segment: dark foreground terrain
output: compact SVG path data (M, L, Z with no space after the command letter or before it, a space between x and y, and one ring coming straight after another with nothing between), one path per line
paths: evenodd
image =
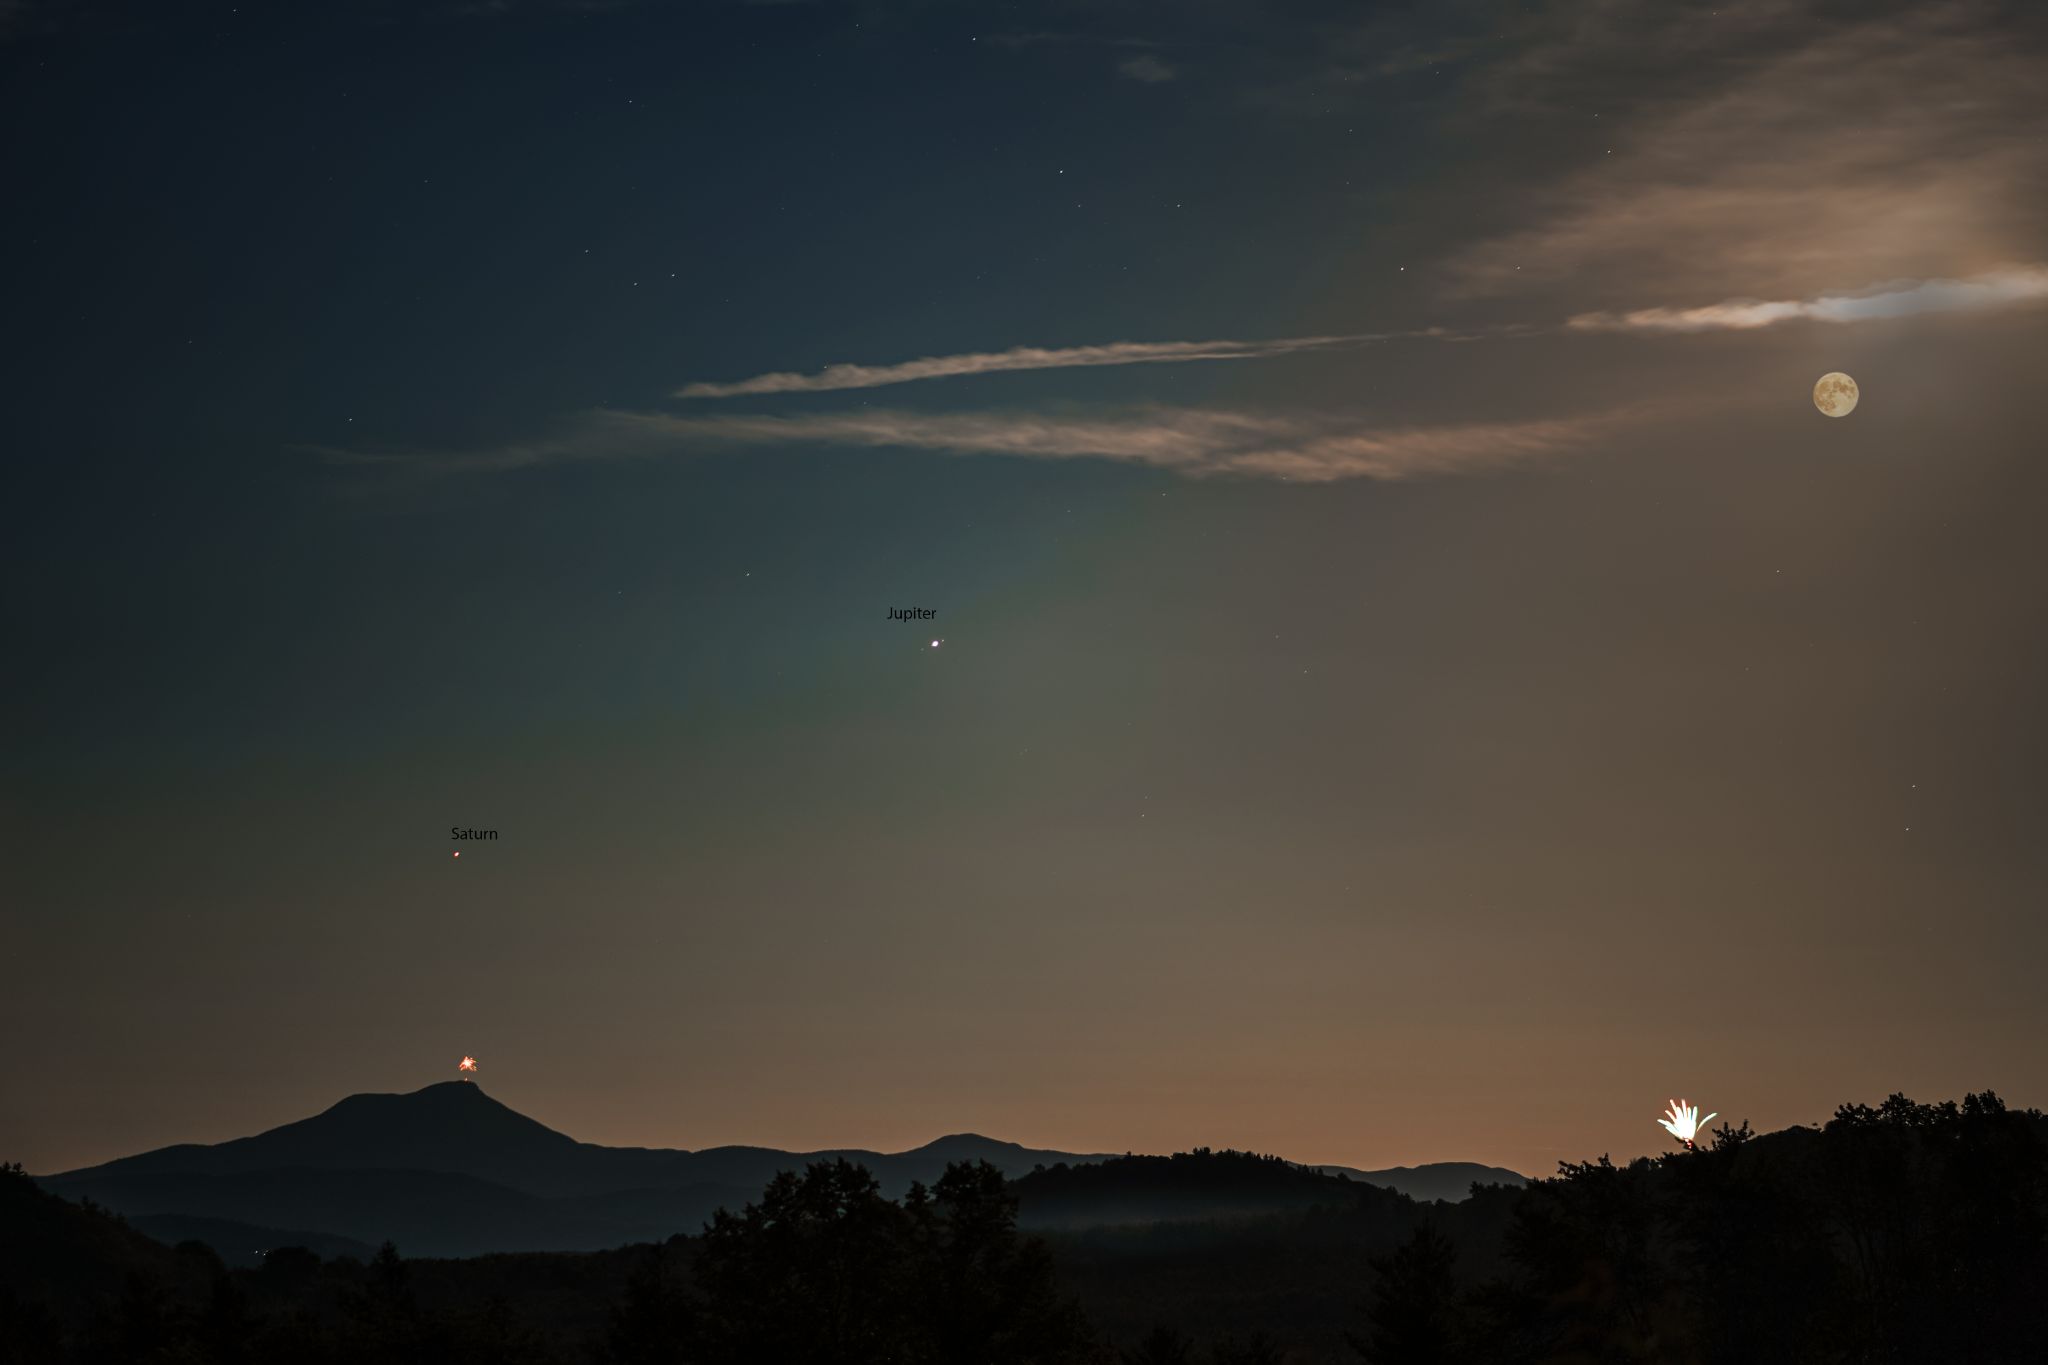
M1261 1156L1207 1152L1047 1166L1013 1177L985 1161L958 1162L893 1198L859 1163L836 1157L773 1178L742 1213L718 1212L702 1234L605 1251L408 1260L389 1244L369 1254L273 1245L233 1266L204 1240L205 1223L174 1248L95 1204L71 1202L11 1167L0 1183L0 1359L9 1362L575 1362L834 1365L1065 1362L1697 1362L2040 1362L2048 1336L2048 1121L1981 1094L1956 1103L1844 1106L1825 1127L1762 1135L1723 1127L1707 1148L1618 1167L1601 1158L1525 1187L1483 1186L1462 1202L1419 1203L1402 1193Z

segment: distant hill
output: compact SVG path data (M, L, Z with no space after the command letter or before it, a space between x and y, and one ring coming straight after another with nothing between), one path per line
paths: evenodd
M1168 1156L1131 1156L1098 1163L1054 1166L1020 1178L1015 1185L1020 1204L1020 1226L1040 1230L1256 1218L1314 1208L1351 1211L1364 1199L1404 1203L1400 1195L1272 1157L1241 1152L1200 1150Z
M169 1246L194 1241L208 1245L231 1267L260 1268L269 1252L280 1248L301 1247L322 1258L348 1257L367 1262L376 1254L376 1245L324 1232L273 1228L215 1218L192 1217L180 1214L134 1216L126 1220L133 1229Z
M1329 1175L1339 1176L1396 1191L1420 1202L1458 1202L1470 1197L1472 1186L1504 1185L1517 1188L1528 1184L1527 1177L1508 1169L1468 1162L1443 1162L1414 1167L1398 1167L1379 1170L1366 1170L1336 1165L1321 1165L1313 1169Z
M372 1244L392 1239L414 1256L465 1256L500 1250L593 1250L697 1229L618 1223L568 1201L546 1199L470 1177L446 1172L388 1169L350 1170L299 1168L235 1172L121 1172L45 1181L46 1189L69 1198L85 1198L135 1218L179 1215L253 1225L308 1229Z
M185 1255L146 1235L104 1210L83 1207L40 1190L32 1180L10 1167L0 1169L0 1361L56 1358L61 1343L75 1340L94 1323L110 1319L132 1284L146 1284L194 1297L204 1291L216 1269L210 1257Z
M933 1183L950 1163L981 1160L1018 1179L1042 1168L1081 1169L1108 1161L1110 1156L1034 1149L973 1134L955 1134L898 1154L849 1149L802 1153L747 1146L687 1150L607 1147L577 1141L509 1108L472 1083L446 1082L407 1094L356 1094L310 1118L225 1143L176 1145L41 1179L45 1189L71 1199L90 1200L158 1227L201 1238L232 1259L248 1257L250 1230L291 1229L371 1246L390 1238L413 1255L465 1256L504 1251L581 1251L694 1233L720 1208L742 1208L777 1174L840 1156L868 1168L893 1198L916 1182ZM1346 1172L1355 1181L1415 1191L1420 1198L1462 1198L1475 1179L1520 1182L1515 1173L1460 1163L1382 1173ZM1044 1216L1070 1228L1090 1222L1085 1198L1053 1182L1042 1184ZM1129 1221L1142 1206L1117 1192L1094 1222ZM1335 1181L1310 1168L1286 1166L1302 1189ZM1280 1206L1261 1195L1249 1205L1263 1212Z

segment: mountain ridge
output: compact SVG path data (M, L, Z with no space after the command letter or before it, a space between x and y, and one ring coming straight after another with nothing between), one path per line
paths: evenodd
M516 1250L589 1250L695 1232L721 1208L735 1211L754 1201L776 1174L839 1158L867 1167L890 1197L899 1197L915 1183L933 1184L953 1162L984 1160L1015 1180L1042 1168L1087 1166L1120 1160L1122 1155L1037 1149L971 1132L954 1132L897 1153L847 1147L806 1152L740 1145L696 1149L610 1147L579 1141L507 1106L471 1082L449 1081L410 1092L352 1094L312 1116L218 1144L176 1144L37 1179L41 1187L68 1198L92 1200L121 1214L160 1221L299 1229L371 1244L393 1237L414 1254L463 1255ZM1420 1198L1463 1198L1474 1182L1522 1184L1520 1173L1462 1162L1377 1173L1286 1162L1305 1172L1357 1180ZM1085 1208L1064 1215L1085 1221Z
M1106 1160L1131 1153L1081 1153L1033 1147L968 1131L948 1133L921 1145L892 1152L850 1146L801 1151L750 1144L726 1144L702 1148L621 1147L582 1142L513 1109L470 1081L441 1081L411 1092L357 1092L316 1113L251 1135L215 1143L178 1143L37 1178L45 1181L147 1169L198 1171L278 1167L442 1170L493 1178L476 1168L479 1162L502 1161L507 1149L572 1160L594 1157L628 1170L642 1163L650 1173L679 1158L742 1158L753 1155L826 1161L835 1158L986 1160L1017 1175L1037 1164ZM1398 1188L1401 1177L1452 1168L1524 1180L1522 1173L1481 1163L1447 1162L1371 1170L1335 1164L1294 1163L1315 1170ZM307 1139L317 1137L330 1148L330 1155L306 1150ZM422 1134L420 1118L437 1119L435 1130ZM394 1137L416 1145L392 1148ZM557 1192L536 1188L528 1192L547 1195ZM1019 1167L1010 1171L998 1155Z

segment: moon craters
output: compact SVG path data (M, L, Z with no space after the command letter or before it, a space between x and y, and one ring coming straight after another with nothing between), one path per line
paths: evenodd
M1830 417L1844 417L1854 410L1859 400L1860 392L1856 381L1846 373L1832 372L1824 375L1816 382L1813 392L1813 400L1817 410Z

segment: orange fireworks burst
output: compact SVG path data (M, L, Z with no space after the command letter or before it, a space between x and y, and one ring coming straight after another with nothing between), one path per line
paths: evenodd
M475 1073L478 1069L478 1064L475 1058L465 1054L459 1062L458 1071L467 1074Z

